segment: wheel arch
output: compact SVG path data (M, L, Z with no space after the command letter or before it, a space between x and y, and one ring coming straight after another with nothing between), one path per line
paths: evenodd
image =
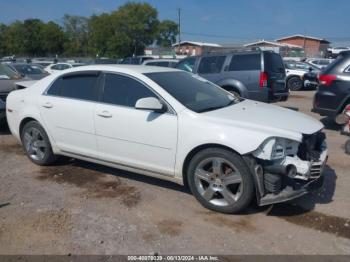
M41 123L38 120L32 117L26 117L22 119L19 126L19 135L21 138L22 131L25 125L30 122L33 121L37 121L35 122Z
M342 113L346 106L350 104L350 95L348 95L343 101L340 105L337 110L337 114Z
M188 187L187 176L187 169L191 160L192 159L194 155L203 150L210 148L218 148L225 149L234 153L240 155L239 153L230 147L221 144L213 143L206 143L208 144L204 144L197 146L190 151L186 156L182 166L182 174L183 184L187 187Z
M248 98L248 90L246 86L241 82L239 80L233 79L223 79L216 83L218 85L224 89L227 90L231 89L236 91L243 97Z

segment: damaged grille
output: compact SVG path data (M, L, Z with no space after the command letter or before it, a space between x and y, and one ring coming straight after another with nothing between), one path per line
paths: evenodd
M326 138L325 134L322 132L318 132L311 135L303 135L303 139L302 142L299 147L298 152L298 157L303 160L308 161L318 161L320 158L322 151L322 145Z

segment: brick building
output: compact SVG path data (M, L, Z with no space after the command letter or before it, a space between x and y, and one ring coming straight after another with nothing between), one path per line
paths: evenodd
M307 57L322 57L326 54L328 47L329 49L330 42L324 39L313 37L301 35L294 35L292 36L284 37L276 40L276 42L280 43L293 45L298 46L299 46L304 49L306 58Z
M212 50L218 48L218 49L222 47L221 45L213 43L196 42L192 41L181 41L183 42L173 44L172 46L175 51L176 54L181 55L189 55L187 56L196 55L200 55L207 50Z

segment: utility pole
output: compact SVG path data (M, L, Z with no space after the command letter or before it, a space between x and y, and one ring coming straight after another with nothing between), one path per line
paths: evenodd
M179 43L179 47L180 49L181 35L181 8L177 8L178 16L178 32L179 34L178 39Z

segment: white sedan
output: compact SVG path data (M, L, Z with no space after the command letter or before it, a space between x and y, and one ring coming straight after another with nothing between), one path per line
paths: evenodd
M12 92L7 99L7 118L11 132L22 144L30 160L39 165L49 165L54 163L60 155L89 161L172 181L189 186L193 194L202 205L210 209L227 213L235 213L247 207L255 196L259 205L264 205L289 200L305 194L310 190L322 185L323 178L322 171L327 158L325 136L321 131L323 126L319 121L297 112L271 105L237 98L214 84L196 75L174 69L148 66L96 65L71 69L47 77L35 83L26 84L28 88Z

